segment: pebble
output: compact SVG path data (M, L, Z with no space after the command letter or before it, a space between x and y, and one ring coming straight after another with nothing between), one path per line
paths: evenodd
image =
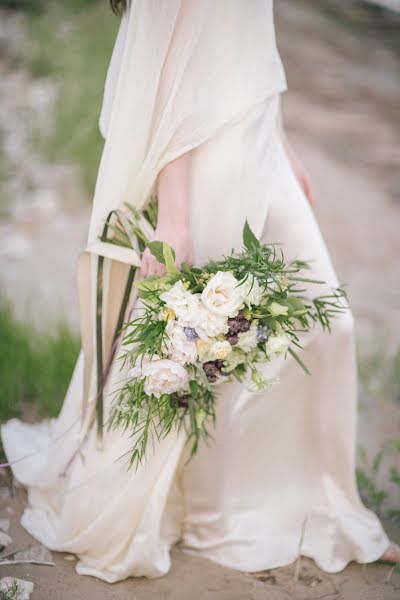
M68 561L73 561L77 560L75 555L69 554L68 554L63 557L63 558Z
M0 531L0 552L2 552L6 547L12 543L12 539L8 534L3 532L4 531Z
M8 533L10 528L10 520L8 519L0 519L0 531L5 532L3 533Z

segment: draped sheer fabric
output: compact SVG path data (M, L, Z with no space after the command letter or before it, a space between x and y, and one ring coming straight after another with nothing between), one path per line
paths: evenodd
M286 80L276 45L272 11L272 0L158 0L135 0L122 21L107 77L100 126L106 141L95 194L89 240L96 237L108 210L128 200L139 208L143 206L162 167L173 159L206 141L223 128L242 117L256 104L286 88Z

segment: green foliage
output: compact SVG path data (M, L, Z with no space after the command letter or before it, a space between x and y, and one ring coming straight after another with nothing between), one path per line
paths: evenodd
M51 0L0 0L0 8L24 11L36 13L40 13L48 8L52 4ZM63 0L64 7L72 11L78 11L94 4L102 2L102 0Z
M70 0L62 3L44 2L45 10L42 14L34 12L25 13L24 19L26 38L20 49L18 60L21 66L26 68L36 77L48 78L56 84L58 93L50 132L34 129L31 144L51 161L65 161L73 163L81 170L83 181L90 196L95 184L99 162L103 146L103 141L98 128L98 119L101 106L104 83L119 20L114 18L106 2L99 0Z
M356 470L358 488L365 504L372 510L382 516L389 518L393 520L400 521L400 510L396 509L384 509L384 505L385 501L388 497L388 491L381 488L378 482L378 476L381 471L384 460L389 453L395 453L398 457L400 454L400 438L389 442L378 452L372 460L368 460L367 453L363 447L359 448L359 459L360 465ZM400 472L396 466L389 467L389 480L400 490Z
M51 333L38 332L29 324L18 321L14 316L8 303L3 300L0 304L0 354L2 358L0 362L0 420L5 420L20 413L22 403L26 401L34 401L40 414L48 416L56 416L60 409L69 382L79 349L79 339L68 327L65 323L59 323L55 325Z
M43 0L0 0L0 8L19 10L32 11L37 12L41 10L43 6Z
M245 248L249 251L254 250L256 250L260 248L260 243L250 228L250 227L247 220L246 220L243 231L243 244Z
M22 591L18 584L18 582L14 579L10 585L5 589L0 590L0 600L20 600L22 595Z

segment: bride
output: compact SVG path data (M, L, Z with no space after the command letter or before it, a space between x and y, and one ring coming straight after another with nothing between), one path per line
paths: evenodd
M89 416L96 398L95 323L95 283L98 241L107 213L128 201L141 210L153 193L159 197L159 217L155 237L175 247L177 264L186 261L201 264L241 246L241 233L245 218L261 241L284 243L285 257L311 259L314 278L325 280L327 291L338 284L334 269L309 203L313 201L307 177L290 149L280 126L280 94L286 89L285 74L276 48L271 0L134 0L130 3L112 0L112 7L124 11L107 77L99 127L106 139L96 187L87 246L78 263L83 347L59 418L29 426L14 418L2 427L3 444L17 480L28 488L28 504L20 522L33 536L52 549L78 555L77 572L113 582L132 576L160 577L170 569L170 548L179 540L185 552L206 557L228 567L250 572L290 564L301 554L312 558L323 571L338 572L351 561L400 560L400 549L389 541L377 517L361 504L355 481L356 373L352 317L348 312L335 321L331 335L316 328L303 338L304 356L313 376L306 375L290 357L269 364L270 376L280 376L281 383L263 396L252 393L237 383L225 383L219 396L213 444L203 444L190 462L183 432L174 431L149 450L146 461L136 469L128 469L123 456L130 448L129 435L119 430L105 431L102 447L98 447ZM129 265L106 257L104 267L103 324L104 356L108 350ZM104 392L105 419L112 405L113 392L124 377L119 360L113 362ZM141 264L141 275L162 273L163 267L146 250Z

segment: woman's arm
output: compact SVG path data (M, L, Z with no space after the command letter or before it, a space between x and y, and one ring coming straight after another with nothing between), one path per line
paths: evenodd
M295 152L289 142L285 133L282 128L281 135L282 141L288 158L291 165L294 173L308 200L310 205L314 205L316 201L313 192L310 178L304 166L297 156Z
M182 262L193 263L192 246L189 228L188 181L191 155L190 151L166 165L159 174L157 182L158 208L158 223L154 235L154 240L164 241L174 248L176 254L176 263L178 268ZM160 275L165 274L165 267L155 259L147 248L143 255L141 271L143 277L155 274Z

